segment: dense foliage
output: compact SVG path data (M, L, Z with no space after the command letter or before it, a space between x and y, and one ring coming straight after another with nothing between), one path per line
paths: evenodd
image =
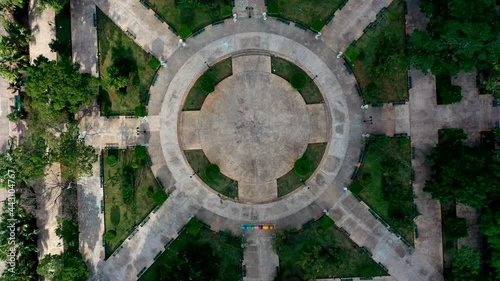
M500 185L500 151L491 151L482 146L470 147L463 144L463 140L467 139L467 135L462 129L447 129L441 131L441 141L434 149L429 157L434 163L432 167L432 173L430 178L426 183L424 190L431 193L433 198L437 199L445 203L455 200L466 205L476 208L485 207L499 197Z
M409 38L410 59L413 66L424 71L430 70L435 75L443 74L454 75L461 71L471 71L475 69L489 69L500 58L500 35L498 31L500 27L500 23L496 8L496 0L469 1L465 0L422 0L421 9L428 17L430 21L426 31L415 31Z

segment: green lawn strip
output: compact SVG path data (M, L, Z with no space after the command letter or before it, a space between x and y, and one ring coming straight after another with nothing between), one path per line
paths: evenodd
M307 104L315 104L323 102L323 97L319 89L313 81L301 68L290 62L284 59L277 57L272 56L271 59L271 64L272 72L277 75L290 82L291 79L294 74L300 72L304 73L309 79L304 88L299 91L302 96Z
M221 173L220 175L214 182L208 181L206 176L205 171L210 164L210 162L202 150L185 150L184 153L189 163L192 168L203 181L214 190L225 196L232 198L236 198L238 195L238 183L234 180L227 177Z
M380 22L372 28L366 29L360 39L346 50L346 59L349 61L362 90L363 99L366 103L373 104L380 104L390 102L400 102L408 100L407 69L407 65L405 57L405 23L404 4L402 0L398 0L393 2L378 20Z
M413 201L413 190L411 184L411 149L409 140L406 138L396 138L380 137L369 141L368 150L365 156L361 167L351 186L351 191L357 195L410 243L413 245L414 241L414 227L413 218L415 215ZM384 190L384 176L389 179L390 185L387 183ZM408 215L405 218L397 217L404 214ZM393 198L388 198L388 194L394 194Z
M146 161L142 161L138 168L133 168L134 174L134 181L135 195L133 198L133 202L129 205L124 202L123 195L123 167L135 165L132 163L137 162L135 155L134 150L123 150L111 149L105 151L103 155L105 160L109 155L115 155L117 159L117 164L112 167L104 160L104 169L103 173L104 177L105 213L105 225L106 231L111 230L116 230L116 238L106 243L106 257L110 256L113 252L129 235L133 231L135 226L139 225L144 219L156 206L154 194L158 194L162 189L158 184Z
M60 13L56 14L55 20L56 30L57 47L58 55L61 59L62 57L71 58L72 56L72 49L71 26L71 20L70 7L69 2L61 11Z
M147 0L148 5L165 21L180 34L183 39L187 38L191 34L211 24L212 23L232 16L232 0L196 1L163 0L162 0ZM181 31L181 27L184 29L190 31ZM204 5L202 2L208 3Z
M314 31L319 32L325 24L328 19L340 8L345 1L343 0L312 0L308 1L298 0L269 0L267 3L269 15L280 17L293 21L308 27Z
M201 83L205 76L212 76L215 80L215 84L217 84L226 78L232 75L232 59L228 58L220 62L213 66L208 70L198 79L190 90L188 94L184 103L183 110L186 111L200 110L206 98L210 93L208 93L202 89Z
M384 276L388 274L374 261L366 254L359 249L333 222L329 217L324 217L300 230L291 230L277 231L273 241L274 247L277 248L277 253L279 257L280 273L277 280L291 280L295 277L299 280L308 280L320 278L330 278L365 277ZM317 254L311 254L315 248L317 249Z
M278 197L283 196L291 192L302 185L299 177L292 168L288 173L281 177L277 179ZM312 171L314 172L320 163L326 149L327 143L312 143L307 145L308 146L302 157L310 161L312 165Z
M98 25L99 61L100 75L102 83L102 88L99 94L101 102L101 111L106 115L134 115L136 107L145 105L148 97L149 89L159 65L157 59L147 53L131 39L102 12L98 9L97 13ZM125 66L129 72L128 77L128 84L124 88L119 90L109 84L113 81L108 72L108 68L115 63L121 61L126 61Z
M194 235L187 231L193 220L188 223L187 227L158 258L138 280L143 281L170 280L208 280L231 281L240 280L241 276L241 259L243 258L242 239L239 237L235 237L228 233L216 233L204 227L198 230L197 234ZM200 279L192 279L194 274L192 272L205 273ZM182 263L183 259L179 257L187 257L186 261L188 265ZM191 269L191 274L190 276L185 269Z

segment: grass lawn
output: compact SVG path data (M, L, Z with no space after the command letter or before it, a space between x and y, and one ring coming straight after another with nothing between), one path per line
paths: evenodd
M225 196L232 198L236 198L238 195L238 182L226 176L221 173L218 179L213 182L208 181L206 176L205 171L210 164L210 162L202 150L185 150L184 153L189 163L198 176L209 186L214 190Z
M351 191L358 196L377 213L410 243L413 245L414 239L414 224L413 219L415 215L413 203L413 191L411 183L411 148L409 139L405 138L398 138L380 137L371 140L367 147L368 150L366 154L361 167L351 186Z
M136 107L145 105L151 83L159 66L158 60L147 53L141 48L131 39L102 12L98 9L97 14L98 24L99 64L101 80L103 83L102 88L99 94L101 102L101 111L106 115L134 115ZM109 85L113 81L108 72L108 68L113 65L118 66L126 72L128 82L125 87L118 89Z
M294 169L293 169L283 176L277 179L278 197L283 196L291 192L302 185L299 176L295 173ZM312 164L313 173L318 166L322 159L327 145L327 143L316 143L312 144L309 144L302 158L309 160Z
M135 154L134 150L123 150L112 149L104 151L104 180L105 184L104 188L105 218L105 225L106 231L111 230L116 230L116 238L111 241L107 241L105 249L106 253L106 257L109 257L113 252L129 235L134 229L156 206L154 199L148 195L148 190L155 193L162 189L157 183L155 178L151 171L149 166L146 161L137 168L133 168L133 188L135 191L135 195L131 204L125 203L123 193L125 184L123 171L125 167L130 167L136 160ZM112 167L105 161L109 155L114 155L117 159L117 164Z
M232 60L233 59L229 58L224 60L213 66L207 71L198 79L190 90L188 95L186 98L183 108L184 111L196 110L200 110L202 106L204 101L209 93L208 93L202 89L201 83L205 75L206 76L212 76L217 84L226 78L232 75Z
M169 26L176 30L182 38L186 38L193 33L216 21L232 16L232 0L193 1L165 0L147 0L146 2L152 7L155 12L159 14L161 18L167 22ZM201 4L203 2L210 3L205 5Z
M71 29L71 20L70 7L69 2L61 11L61 12L57 14L55 19L56 27L57 50L59 58L63 57L70 58L72 57L72 52Z
M311 0L307 1L299 0L269 0L267 3L269 15L282 17L304 25L319 32L331 15L343 5L344 0Z
M286 80L290 82L291 77L296 73L301 72L305 74L309 79L304 88L299 91L302 96L307 104L315 104L323 102L323 97L319 89L314 82L301 68L290 62L284 59L278 57L272 56L271 59L271 63L272 73L281 77Z
M243 259L242 239L239 237L235 237L228 233L216 233L204 227L197 221L193 219L188 224L185 229L167 249L144 274L139 280L144 281L169 280L207 280L230 281L240 280L241 276L241 259ZM194 277L193 271L201 275L198 278ZM187 274L190 269L192 274Z
M347 235L334 225L333 221L328 217L322 217L322 218L300 230L282 230L276 232L273 242L279 256L280 274L275 280L309 280L313 279L335 277L339 278L352 277L365 277L384 276L388 274L374 261L369 256L363 252L351 241Z
M374 27L366 30L360 39L346 50L345 56L352 66L355 75L361 87L364 101L371 104L380 104L390 102L399 102L408 100L407 71L407 64L405 54L405 25L404 2L399 0L393 2L378 20L380 22Z

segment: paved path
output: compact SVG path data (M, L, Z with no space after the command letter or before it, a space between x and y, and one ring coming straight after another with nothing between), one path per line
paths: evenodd
M233 13L236 13L238 16L238 18L246 18L251 17L260 18L262 17L262 13L267 11L267 8L264 0L235 0L234 3Z
M87 142L97 148L104 148L108 146L116 146L122 149L127 148L127 146L133 146L145 144L147 143L148 136L145 132L149 131L147 121L143 118L126 118L125 116L121 116L118 118L110 118L98 116L84 116L80 122L80 128L83 136L84 134Z
M80 234L80 250L92 275L98 274L98 264L103 261L105 256L103 243L104 223L104 214L100 207L104 207L103 200L103 189L100 180L100 163L98 160L93 166L92 171L92 175L81 178L78 183L78 218Z
M378 1L366 3L351 0L344 9L343 16L337 12L336 18L345 20L344 26L331 22L335 28L327 27L325 41L315 40L312 33L270 19L266 21L256 18L239 20L235 23L227 19L225 24L207 28L205 32L189 40L187 46L174 52L175 48L170 48L168 67L160 69L158 79L151 91L152 96L148 110L154 117L148 119L149 126L161 131L150 130L149 143L153 164L152 171L160 178L166 174L171 177L165 185L174 190L170 198L130 240L126 240L118 254L98 264L98 277L109 280L124 280L135 276L150 265L154 256L162 249L162 245L177 236L177 231L194 215L206 217L209 224L220 226L234 226L244 222L271 222L278 226L299 225L311 218L318 218L324 208L329 209L337 224L347 230L358 245L367 247L373 254L373 258L385 265L397 280L442 280L441 271L427 253L407 247L372 216L365 205L341 190L348 185L361 149L361 134L367 130L362 122L361 103L355 91L354 78L348 74L329 46L345 48L359 33L352 29L349 20L358 22L362 31L372 15L390 2ZM204 187L196 177L189 177L193 170L184 162L177 135L177 118L183 95L193 79L206 70L205 62L211 64L221 57L240 52L245 49L264 50L286 57L306 70L311 76L318 75L316 82L325 93L326 103L333 120L332 132L327 154L318 170L307 183L310 188L296 191L282 200L268 204L246 205L220 198ZM148 11L131 0L119 4L102 0L96 3L125 30L131 26L140 30L144 17L122 17L131 13L145 15ZM137 37L137 42L152 42L153 38L149 30ZM394 116L405 116L404 109L399 113L394 112ZM153 54L160 57L164 50ZM148 43L139 43L148 49ZM410 100L410 117L413 111ZM335 41L333 34L341 39ZM405 125L393 125L400 128ZM124 132L116 129L116 133Z
M406 246L397 236L388 230L385 226L372 216L365 204L358 201L347 191L336 203L330 211L330 215L337 225L350 233L350 239L360 246L366 247L371 253L374 260L382 264L389 270L389 274L397 280L402 281L413 281L417 280L436 281L443 280L441 271L437 270L432 263L427 260L427 256Z
M70 2L71 8L71 23L72 45L72 55L73 61L79 63L81 67L80 71L84 73L89 73L97 78L98 74L98 55L97 30L94 24L94 20L96 19L96 6L93 0L75 0Z
M41 259L48 254L59 254L63 252L62 239L56 235L55 231L58 226L57 220L62 214L62 192L61 179L60 175L61 171L59 163L54 163L48 167L44 180L39 182L35 183L33 187L35 191L37 203L36 216L37 226L40 231L40 233L38 237L39 259Z
M32 39L30 43L29 49L30 55L30 60L32 61L40 55L44 56L50 60L57 60L57 54L51 51L49 45L56 37L55 15L55 11L50 8L44 10L41 15L37 15L35 10L38 6L38 0L30 0L29 9L29 15L30 27Z
M147 9L137 0L94 0L99 9L105 13L116 24L124 31L129 33L136 43L145 50L161 60L165 60L178 48L179 42L179 38L168 29L168 25L159 21L152 10Z
M272 244L272 236L275 231L247 231L245 234L246 239L243 264L246 268L246 276L242 279L245 281L255 281L272 280L276 275L279 264L278 255L274 252Z
M325 43L336 52L343 51L350 45L352 41L356 40L362 35L365 28L376 19L377 13L383 8L388 6L393 0L373 0L369 1L361 0L351 0L340 10L336 11L333 20L321 30L322 36Z
M159 252L164 251L164 245L178 236L178 232L196 213L199 210L200 206L197 200L201 198L195 194L188 194L181 191L175 191L156 213L150 215L149 220L144 226L140 227L138 232L134 235L132 239L127 239L120 247L118 254L110 257L99 265L99 276L105 280L135 280L137 275L144 269L149 267L153 263L153 259Z

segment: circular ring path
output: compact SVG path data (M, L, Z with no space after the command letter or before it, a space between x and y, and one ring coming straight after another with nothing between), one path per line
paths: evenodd
M176 189L198 198L201 206L219 216L236 221L251 222L274 221L287 217L305 208L327 192L339 193L348 184L361 149L362 122L359 115L352 112L359 109L361 101L355 90L353 77L347 73L341 61L335 58L336 54L318 41L308 48L292 39L267 32L242 32L222 37L202 46L196 53L190 55L172 76L165 94L160 114L160 129L161 145L165 161L175 180ZM312 77L316 77L315 82L324 94L326 111L331 123L328 145L323 159L316 171L306 183L309 188L300 189L277 201L260 204L248 204L227 200L222 203L219 195L207 188L198 177L190 177L193 171L184 157L180 138L179 115L187 93L197 78L207 70L207 64L212 65L224 58L235 55L246 53L265 53L283 57L301 67ZM312 52L310 47L314 47L319 53Z

